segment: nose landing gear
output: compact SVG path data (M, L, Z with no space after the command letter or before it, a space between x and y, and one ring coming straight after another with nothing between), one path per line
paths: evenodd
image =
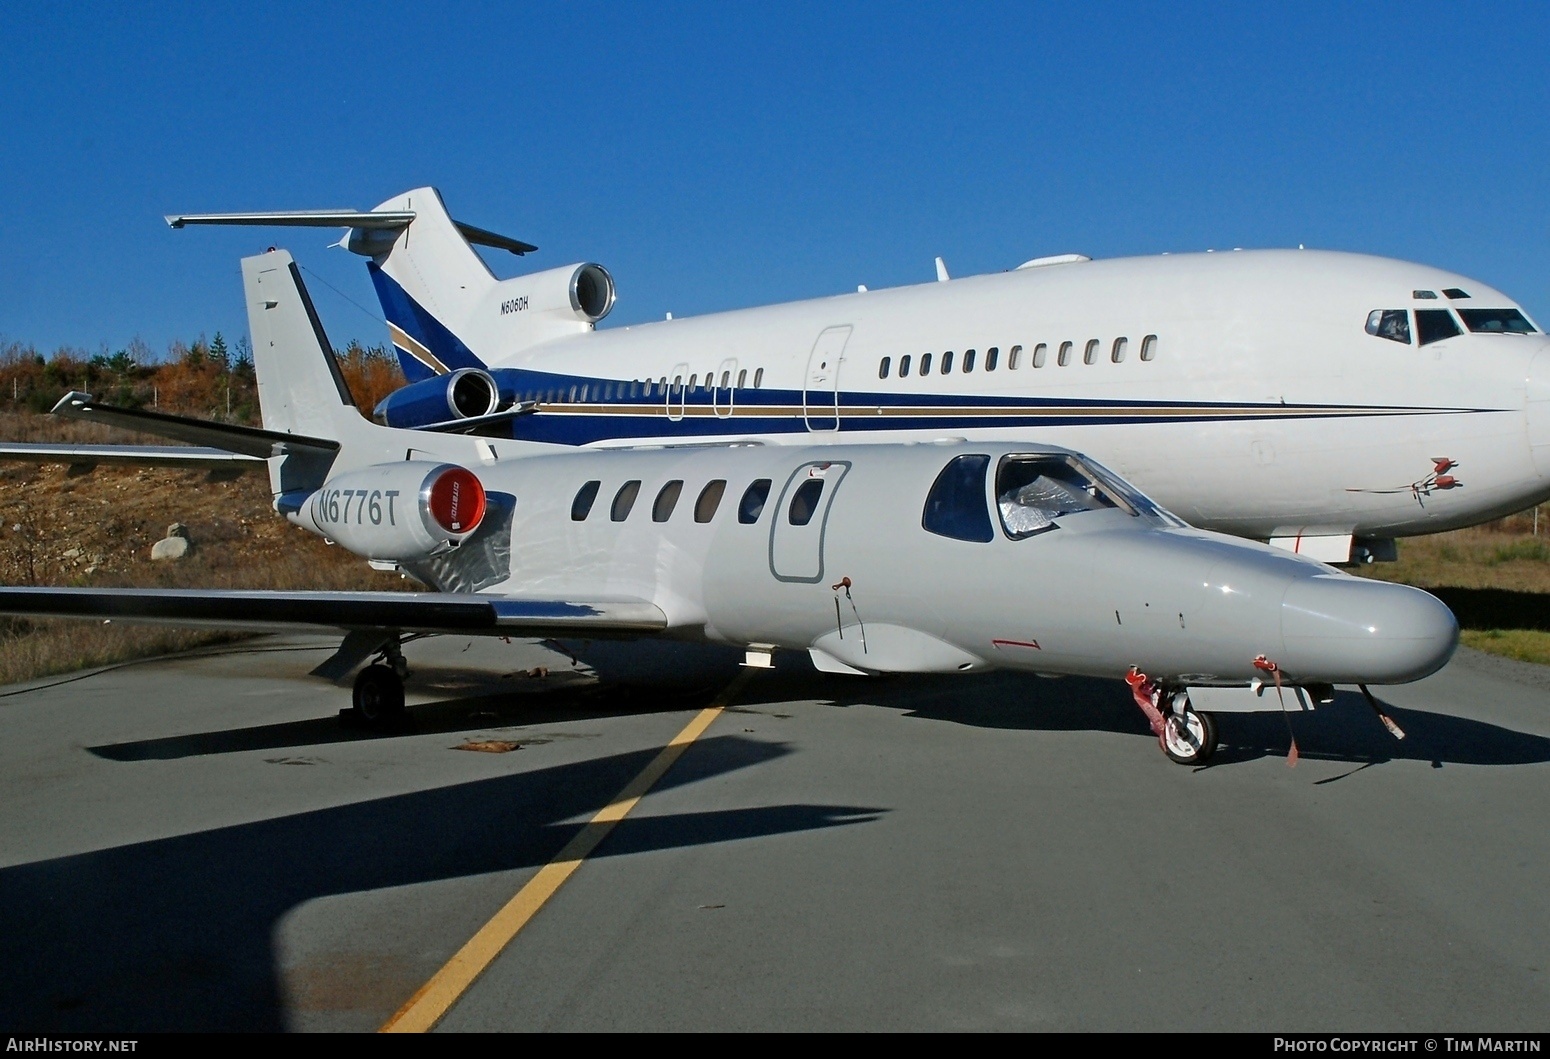
M1180 764L1197 765L1205 763L1215 751L1218 741L1217 727L1213 715L1194 710L1186 690L1169 693L1156 685L1143 673L1133 666L1125 678L1132 691L1134 701L1146 717L1164 752L1170 759ZM1165 702L1167 713L1161 708Z
M1195 710L1190 704L1187 693L1181 691L1172 696L1170 712L1166 715L1160 739L1165 754L1175 762L1187 765L1202 765L1214 754L1218 741L1217 726L1213 715Z

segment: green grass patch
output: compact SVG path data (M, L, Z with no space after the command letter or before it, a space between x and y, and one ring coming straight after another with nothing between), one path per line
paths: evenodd
M1481 651L1522 661L1546 665L1550 665L1550 632L1538 630L1512 629L1463 629L1461 633L1461 642L1465 645Z

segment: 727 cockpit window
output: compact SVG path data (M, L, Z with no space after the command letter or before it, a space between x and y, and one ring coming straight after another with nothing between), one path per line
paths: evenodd
M1510 308L1492 309L1459 308L1458 311L1469 331L1480 333L1533 334L1537 331L1519 310Z
M1369 313L1365 329L1368 334L1406 344L1411 343L1408 312L1402 309L1388 310L1375 309Z
M1459 335L1462 331L1449 311L1445 309L1417 309L1416 314L1418 344L1422 346Z
M1003 458L997 472L996 485L997 506L1004 529L1010 539L1021 539L1056 527L1055 519L1063 515L1120 506L1093 476L1087 475L1072 458L1053 455L1025 456L1012 455Z

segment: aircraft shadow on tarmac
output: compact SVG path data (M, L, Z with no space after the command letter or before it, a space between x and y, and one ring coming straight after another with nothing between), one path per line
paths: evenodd
M315 898L544 865L580 829L574 818L588 819L652 759L651 749L0 869L0 1023L17 1033L159 1030L280 1030L286 1026L272 940L283 915ZM794 804L626 818L592 855L613 856L793 833L870 822L887 810L865 806ZM761 764L790 752L781 745L714 734L698 742L658 785L667 788ZM384 986L377 954L361 954L363 982L331 966L327 987L360 1005L363 994L379 993L383 1019L435 969L409 965ZM449 957L464 936L424 940L446 945ZM489 915L514 891L514 885L491 899Z
M1010 673L861 679L827 676L789 664L747 686L737 700L742 708L799 698L838 706L873 705L905 711L907 715L981 727L1040 731L1105 731L1154 738L1122 682L1090 678L1041 679ZM320 745L413 734L465 731L680 710L701 704L709 695L616 686L564 684L552 691L526 689L447 699L412 707L401 727L383 731L354 726L343 717L327 717L88 747L98 757L125 762ZM1451 715L1384 704L1385 711L1408 735L1403 741L1393 739L1356 692L1340 691L1334 703L1310 713L1292 712L1290 722L1302 758L1372 764L1395 760L1421 760L1434 764L1517 765L1550 761L1550 738ZM1289 747L1287 720L1276 712L1218 715L1221 745L1207 768L1285 755Z
M681 711L701 705L709 696L588 685L583 687L565 686L549 691L495 692L462 696L411 706L400 723L383 728L371 728L352 721L347 711L339 715L93 746L86 749L97 757L117 761L171 760L206 755L326 745L409 735L465 732L628 715Z
M906 711L906 715L980 727L1048 731L1108 731L1155 739L1123 682L1088 678L1032 679L1014 674L997 673L976 677L915 677L808 687L816 696L854 689L854 694L829 699L836 706L867 704ZM1517 765L1550 761L1550 738L1447 714L1384 704L1384 711L1407 733L1405 740L1394 740L1356 691L1339 691L1334 703L1312 712L1293 712L1289 720L1302 758L1368 764L1414 759L1434 764ZM1217 715L1221 744L1207 768L1288 754L1287 722L1278 712Z

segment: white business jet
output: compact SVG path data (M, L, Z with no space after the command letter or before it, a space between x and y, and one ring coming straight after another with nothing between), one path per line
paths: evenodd
M939 444L803 445L711 444L529 455L512 441L373 425L356 412L290 254L276 250L242 262L265 428L231 426L100 405L85 394L66 395L57 413L157 433L267 462L277 510L382 568L402 570L431 588L423 594L0 588L0 613L273 629L337 630L345 636L323 673L340 678L376 655L355 679L354 709L366 719L389 720L404 709L401 641L422 633L587 637L654 637L736 646L761 667L779 650L805 651L820 670L845 674L970 673L993 669L1125 677L1166 753L1179 762L1203 762L1217 744L1214 712L1312 708L1332 699L1333 684L1398 684L1434 673L1454 651L1458 629L1448 608L1419 590L1351 577L1305 557L1188 526L1101 465L1069 449L1026 441L955 441Z

